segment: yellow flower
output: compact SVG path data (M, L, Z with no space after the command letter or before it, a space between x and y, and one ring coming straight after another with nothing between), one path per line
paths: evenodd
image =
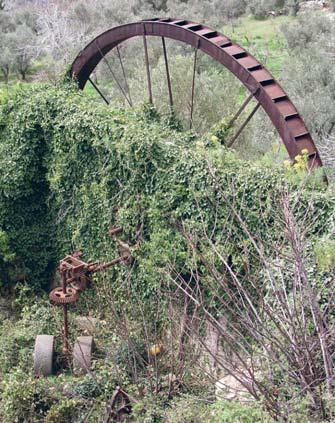
M219 140L220 139L216 136L214 134L211 138L211 140L213 143L217 143Z
M159 344L156 344L152 345L149 349L149 355L152 357L154 357L160 354L161 354L162 350L162 346Z
M309 153L307 149L303 149L301 152L302 155L308 155L308 153Z
M196 144L196 148L199 150L203 150L204 148L204 143L201 141L197 141Z
M284 166L286 169L290 169L291 168L291 164L290 160L285 160L284 162Z

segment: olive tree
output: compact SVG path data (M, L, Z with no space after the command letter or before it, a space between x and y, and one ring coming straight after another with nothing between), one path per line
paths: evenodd
M323 138L335 134L335 76L334 72L335 60L335 30L333 22L327 15L309 14L301 14L296 21L283 27L283 31L286 38L290 54L284 75L285 85L289 93L294 99L306 122L316 139L317 143L321 142Z
M13 63L14 59L13 47L13 39L11 34L9 33L2 33L0 39L0 67L5 83L8 84L9 78Z
M192 17L192 20L201 22L205 22L214 27L220 27L228 21L235 18L245 13L246 7L248 2L244 0L217 0L189 1L167 0L167 11L170 16Z
M288 8L291 15L296 16L298 14L300 7L300 0L288 0L287 3Z
M26 25L21 25L17 27L15 32L11 34L13 45L15 45L13 53L13 64L12 62L13 69L22 79L24 81L26 80L26 76L29 69L35 56L34 41L35 36L32 30Z
M37 54L35 46L36 45L37 31L36 20L31 9L23 8L8 10L0 10L0 67L6 83L8 83L9 76L12 71L16 72L25 81L27 72Z
M0 10L0 68L4 78L6 84L8 82L10 73L14 59L14 55L13 51L14 47L12 33L15 29L15 24L11 18L10 14L3 10Z
M108 0L96 1L98 0L80 0L64 5L57 3L50 4L48 8L42 7L36 9L38 27L39 29L38 48L41 52L50 55L50 66L55 68L56 72L60 71L73 60L77 53L81 49L92 39L100 33L114 26L133 20L139 20L155 14L150 5L137 0L132 0L126 3L121 0L116 0L112 2Z

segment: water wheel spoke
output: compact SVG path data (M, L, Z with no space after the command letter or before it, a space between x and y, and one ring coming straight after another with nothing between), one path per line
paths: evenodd
M131 106L133 106L132 98L131 97L130 88L128 83L128 79L127 79L125 70L122 59L120 52L119 46L117 46L116 49L117 49L117 53L119 60L123 75L125 83L126 88L128 93L129 99Z
M195 80L196 72L197 60L199 44L199 40L198 39L198 44L196 48L194 50L193 69L192 85L191 96L191 102L190 121L189 128L192 129L193 123L194 102L195 88Z
M106 103L107 105L111 104L109 102L101 91L89 76L88 80L91 84L101 97Z
M172 109L173 105L173 97L171 81L170 76L169 66L167 52L166 46L165 39L163 36L162 39L163 50L165 65L167 81L168 88L169 94L169 100L170 106Z
M257 103L257 104L252 111L239 128L235 135L232 138L227 144L227 147L232 147L235 142L245 128L252 118L257 111L260 106L260 103Z
M144 28L143 39L145 61L147 78L148 91L149 101L150 104L153 104L153 100L152 89L151 79L150 68L148 51L146 34L145 30L145 26Z
M113 78L120 90L123 95L131 108L132 106L132 105L126 93L115 74L109 62L101 50L98 44L97 45L98 49L101 56L103 60L106 64Z
M238 118L249 103L252 99L254 96L254 94L252 92L246 99L235 114L228 124L228 127L231 127L233 124Z

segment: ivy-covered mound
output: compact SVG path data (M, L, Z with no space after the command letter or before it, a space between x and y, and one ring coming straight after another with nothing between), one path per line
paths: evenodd
M137 368L137 360L143 338L153 342L163 333L168 307L163 302L175 294L176 284L184 284L183 289L201 287L201 297L208 310L216 312L223 285L214 283L225 273L224 261L245 284L256 280L265 295L267 290L267 280L259 249L264 257L277 257L273 248L280 245L284 258L290 250L283 211L283 197L288 198L296 219L305 222L308 275L318 289L319 297L326 306L334 260L335 195L332 189L316 179L299 178L307 159L301 156L292 170L271 164L245 162L221 145L214 134L199 140L190 133L177 132L174 120L161 118L151 107L127 111L96 104L71 85L24 87L3 101L0 110L0 279L2 288L10 288L24 280L33 290L46 289L53 280L58 260L71 251L81 250L86 260L109 260L119 255L115 243L108 235L109 227L123 227L122 239L131 246L134 261L130 267L119 265L96 278L97 293L86 290L87 308L81 299L75 312L71 309L71 338L82 333L72 325L76 312L95 315L101 319L95 334L99 352L94 362L94 377L74 378L68 373L56 378L35 380L32 374L31 358L34 336L39 333L58 334L61 329L61 314L51 308L48 301L24 301L26 286L18 299L30 305L23 308L20 321L5 320L0 327L0 416L3 421L46 421L51 422L98 421L117 384L121 385L139 400L132 411L138 422L237 421L243 415L244 421L259 422L262 412L225 405L222 411L189 398L187 394L213 400L213 385L203 385L204 372L193 363L181 363L174 341L155 367ZM284 410L297 385L289 392L282 383L288 372L277 373L275 368L273 386L280 385ZM282 267L286 286L289 292L294 271L289 256ZM179 375L183 380L181 387L172 396L170 377L181 364ZM283 369L291 369L291 363L286 361ZM277 362L284 363L280 350Z
M127 111L96 104L77 91L75 87L43 85L38 87L26 87L4 100L0 110L0 279L3 286L23 280L36 287L47 288L58 260L72 250L84 251L86 259L111 259L117 255L115 244L107 234L110 226L121 226L124 230L123 238L132 248L136 259L132 287L145 297L165 280L167 269L172 266L184 274L190 271L192 255L187 247L184 234L186 227L191 233L209 234L219 248L224 245L224 255L232 258L236 270L246 263L245 244L248 238L232 208L236 209L252 234L259 236L264 242L282 236L278 223L281 208L280 199L284 189L289 190L294 198L295 184L287 182L287 176L281 168L270 165L246 163L240 160L230 151L219 145L215 136L198 141L191 134L174 131L169 122L159 118L149 106L139 111ZM310 229L310 234L319 236L323 229L329 230L334 214L334 197L326 186L318 186L317 190L305 188L296 211L303 215L308 208L320 216ZM114 288L121 285L127 271L122 267L112 272Z

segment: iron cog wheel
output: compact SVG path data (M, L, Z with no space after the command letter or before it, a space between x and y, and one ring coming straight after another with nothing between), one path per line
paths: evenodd
M61 305L73 303L78 301L79 297L79 293L75 288L67 286L65 292L63 292L63 288L62 287L58 287L54 289L50 292L49 297L51 301L58 305Z

